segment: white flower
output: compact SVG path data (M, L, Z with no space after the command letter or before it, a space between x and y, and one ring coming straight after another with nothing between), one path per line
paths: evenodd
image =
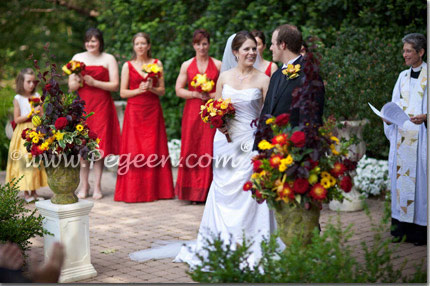
M170 154L171 163L173 167L177 167L179 164L180 158L181 144L181 140L177 139L172 139L172 140L168 142L169 156Z
M388 161L384 160L378 160L364 156L358 163L356 170L357 174L354 178L354 183L357 189L366 197L370 195L376 196L380 194L382 190L389 190L390 182L388 174Z

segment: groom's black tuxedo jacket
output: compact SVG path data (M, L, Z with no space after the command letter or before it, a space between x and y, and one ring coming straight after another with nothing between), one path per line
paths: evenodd
M264 104L260 117L260 120L264 115L269 114L275 116L275 117L283 113L290 113L290 122L293 127L298 126L300 121L300 112L299 108L295 108L291 109L292 98L292 94L295 89L303 84L305 75L303 71L305 62L302 55L292 64L301 64L301 70L298 77L293 79L289 79L283 74L281 69L278 69L272 76L269 85ZM318 117L321 125L322 120L325 90L321 79L319 76L319 80L321 83L321 88L318 89L318 94L316 94L316 100L319 106ZM256 149L261 138L255 138L254 146L254 150L258 150Z

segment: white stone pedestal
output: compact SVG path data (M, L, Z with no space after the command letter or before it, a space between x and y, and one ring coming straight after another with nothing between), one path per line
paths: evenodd
M342 203L334 200L329 202L329 208L334 211L359 211L363 209L364 207L364 202L359 192L353 187L349 193L345 193L344 196L345 198Z
M61 242L64 246L65 252L65 261L60 275L59 282L64 283L68 283L94 277L98 274L91 263L89 232L89 219L88 215L93 206L92 202L85 200L79 200L77 203L64 205L54 204L49 200L36 202L36 207L44 218L43 227L53 234L53 236L47 235L44 238L44 254L45 260L48 259L51 249L52 244L57 241Z

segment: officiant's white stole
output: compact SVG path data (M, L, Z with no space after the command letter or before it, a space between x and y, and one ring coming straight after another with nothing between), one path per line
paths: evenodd
M417 160L418 156L417 152L419 129L419 125L414 124L410 121L406 121L403 128L398 128L399 133L397 137L397 176L396 193L397 205L400 215L400 221L413 223L414 219L415 198L416 180ZM427 68L423 66L418 79L411 79L411 68L406 72L400 83L401 90L399 106L410 116L414 116L423 113L422 107L427 78Z

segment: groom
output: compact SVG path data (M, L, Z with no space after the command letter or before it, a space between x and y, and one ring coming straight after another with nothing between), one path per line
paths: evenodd
M270 49L272 52L273 61L283 63L282 69L278 69L272 76L270 82L262 111L260 117L260 125L265 123L265 115L277 116L283 113L289 113L291 117L289 121L293 127L301 124L305 118L303 115L307 113L315 115L315 120L317 124L322 124L322 119L324 99L324 86L319 74L308 76L307 82L304 70L306 63L304 58L300 53L303 41L301 32L294 25L285 24L276 28L272 34L271 45ZM300 94L298 88L303 87L305 82L313 88L303 88L307 92L312 92L312 97L315 104L315 111L305 110L300 110L300 105L292 107L294 104L293 97ZM289 64L295 65L300 65L300 69L295 75L286 69ZM257 150L258 143L263 139L261 134L257 131L253 150Z

